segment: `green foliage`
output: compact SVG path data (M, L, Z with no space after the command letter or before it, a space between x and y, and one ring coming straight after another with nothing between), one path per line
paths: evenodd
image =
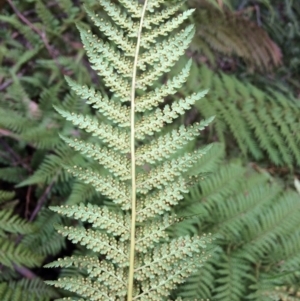
M213 133L224 143L230 144L233 138L244 156L250 156L257 161L266 160L267 157L270 162L278 166L287 166L291 169L295 166L300 166L300 141L298 133L300 129L297 123L300 107L298 101L291 96L289 98L275 91L264 91L248 83L243 83L233 76L227 75L223 73L217 74L204 67L199 68L194 65L194 74L198 79L194 80L200 82L200 87L209 87L212 92L204 99L196 105L200 113L205 117L211 116L212 114L216 116L216 120ZM194 90L193 84L190 90Z
M6 301L49 301L53 298L58 297L54 290L45 285L42 280L37 278L33 280L26 279L19 281L11 282L10 284L4 283L0 283L0 294L1 300Z
M214 300L266 300L267 295L273 295L277 292L277 296L284 296L278 290L284 287L296 286L299 282L299 230L298 224L300 216L299 203L299 194L290 189L286 190L282 185L275 181L265 171L257 172L250 168L246 169L237 164L229 164L210 176L207 180L194 187L180 209L181 214L188 216L201 211L200 216L192 221L184 221L173 231L182 235L191 231L200 233L210 231L219 235L218 244L222 247L202 270L192 276L178 291L179 295L190 300L194 298L210 298ZM286 292L287 296L293 300L292 293ZM199 287L198 282L202 282Z
M237 57L242 59L247 65L250 70L269 70L280 65L282 56L281 51L277 44L272 40L264 29L246 16L246 12L240 11L233 11L234 1L222 1L190 0L189 3L192 7L198 8L194 18L197 23L198 29L197 34L192 46L193 50L200 52L215 66L221 54L230 57ZM223 4L218 6L217 2Z
M6 202L10 200L15 194L4 191L1 191L0 198L1 209L0 214L0 263L4 269L6 267L12 269L14 265L25 265L29 267L35 267L42 263L42 257L28 248L21 242L20 244L18 241L18 234L23 234L23 235L31 233L34 231L34 227L26 222L26 221L13 214L13 210L9 208Z
M184 7L167 1L164 15L152 14L164 35L157 37L149 32L143 46L148 47L155 38L159 45L165 37L171 43L172 36L165 32L164 22L174 29L186 17L196 23L196 35L186 53L202 66L182 60L143 94L138 89L136 108L140 113L151 107L151 100L158 102L157 110L136 116L137 149L140 153L138 172L146 172L168 160L173 160L197 149L199 145L214 141L225 142L226 152L225 161L234 160L229 166L223 168L222 146L219 142L188 171L192 176L201 172L200 179L208 176L187 195L178 197L185 184L173 182L167 196L176 196L172 204L165 202L160 209L154 199L162 195L153 194L139 221L158 235L159 243L166 243L160 236L161 231L148 221L179 203L177 215L182 219L165 230L174 238L187 235L201 235L206 232L223 233L217 242L220 246L207 263L182 286L171 294L172 299L210 298L214 300L238 300L276 301L299 300L299 234L291 229L293 218L298 219L297 209L280 220L280 215L297 203L296 196L288 187L294 177L299 178L299 105L299 30L300 10L298 1L240 0L188 0ZM93 252L80 245L65 244L65 239L54 230L53 225L64 224L68 227L92 228L88 221L70 220L44 208L63 204L67 215L88 201L87 208L105 205L113 215L120 215L119 206L93 187L68 173L66 166L77 166L87 170L92 169L102 179L114 174L122 181L130 181L128 167L122 164L124 155L112 152L96 137L91 137L64 120L53 108L85 116L123 131L129 127L130 106L111 94L104 84L120 95L132 75L132 60L92 25L92 30L98 36L90 37L87 15L78 1L11 0L17 10L13 10L9 1L0 1L0 184L1 246L4 250L0 275L0 300L46 300L73 295L62 291L58 294L49 286L32 291L30 284L42 285L40 278L53 279L58 271L62 277L87 277L87 268L77 269L77 263L58 263L66 267L49 270L40 267L65 253L79 259L94 258ZM118 5L106 15L102 6L109 8L104 1L86 0L91 16L95 10L106 22L110 20L127 29L137 29L136 22L130 23ZM143 87L154 73L148 68L151 61L158 75L170 67L171 62L167 61L159 68L157 64L161 53L158 46L157 52L140 56L139 67L146 75L139 88ZM109 61L118 69L125 85L119 86L109 79L111 70L108 65L106 80L96 78L95 73ZM213 124L205 128L197 142L189 139L207 122L195 123L201 117L207 118L216 116ZM81 45L75 22L89 53L89 59L96 70L90 70ZM199 88L211 90L200 101L185 97L195 92L200 98ZM122 0L126 13L134 14L136 7L134 2ZM251 159L252 166L267 178L235 163L241 157L244 166ZM181 99L187 99L186 109L195 104L198 110L194 108L186 115L179 105ZM183 14L172 24L167 19L180 8ZM164 51L172 58L176 44L165 45ZM285 183L285 189L265 172L263 167ZM98 50L100 44L106 59L95 58L93 52ZM263 239L258 243L251 245L254 232ZM167 219L153 219L164 227L171 222ZM68 75L68 83L74 90L70 93L63 75ZM277 222L270 233L268 226L273 219ZM176 147L176 154L166 154L170 147ZM181 32L181 38L189 37L190 31ZM161 89L161 83L168 84L168 92ZM198 8L191 16L187 8ZM58 132L71 147L60 141ZM121 201L124 211L130 205ZM142 202L143 206L149 201L145 198ZM145 21L148 30L152 26ZM208 198L210 206L205 207Z
M104 94L68 79L71 88L78 95L87 99L90 104L106 117L99 120L96 116L85 115L67 111L59 106L55 107L58 112L78 128L87 132L98 139L99 143L90 143L81 139L61 137L71 146L82 154L99 162L109 173L104 176L94 162L91 166L69 165L66 159L61 162L67 166L68 172L111 200L116 205L114 209L103 206L86 204L51 207L55 212L82 222L88 222L89 226L80 225L67 227L57 226L58 232L74 243L79 243L93 252L89 256L69 257L50 263L47 267L66 267L73 266L82 270L86 276L61 278L57 281L47 281L47 283L75 293L85 299L100 300L166 300L173 289L198 268L202 267L205 262L210 256L210 249L205 250L212 240L209 236L184 236L169 240L167 229L176 221L176 216L170 212L173 206L178 204L188 190L189 182L198 177L194 173L189 177L189 171L208 151L211 146L189 153L179 154L177 149L181 149L213 120L211 119L159 135L167 123L171 123L205 95L207 91L197 93L160 108L158 106L163 99L157 99L177 92L178 82L183 83L191 65L189 61L177 78L155 90L152 86L164 73L168 72L187 47L194 33L193 25L179 31L177 29L193 11L187 11L177 17L173 9L161 6L161 1L145 2L143 7L134 2L122 1L123 7L108 1L100 1L111 20L100 17L88 8L87 13L100 31L106 35L110 42L102 42L89 30L79 27L84 45L93 67L101 77L112 94L111 100Z

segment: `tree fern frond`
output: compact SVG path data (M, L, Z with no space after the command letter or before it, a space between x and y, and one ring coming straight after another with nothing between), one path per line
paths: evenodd
M57 281L48 281L49 284L71 291L86 299L97 300L157 300L167 300L172 290L208 260L213 250L207 246L212 244L212 236L186 236L170 239L168 231L176 221L176 217L171 210L183 198L182 194L188 192L188 188L197 177L202 177L201 171L190 171L210 149L211 145L192 152L184 151L183 147L197 135L199 131L208 125L212 118L172 133L159 140L159 136L153 133L168 132L168 128L164 128L164 123L169 123L189 109L198 100L206 94L206 90L176 101L158 110L159 103L163 103L165 97L176 93L188 76L191 65L190 60L178 74L159 88L158 79L170 70L187 48L195 31L194 26L187 26L181 30L175 31L191 14L191 10L169 20L165 20L174 14L180 6L168 7L167 2L159 0L145 1L142 6L137 2L122 0L117 4L102 0L100 2L106 12L106 16L100 16L87 7L87 13L109 42L102 42L88 30L79 27L84 44L93 67L111 92L110 98L99 96L95 90L81 86L68 79L70 86L78 96L84 98L106 118L101 122L89 115L70 113L68 108L56 107L58 112L77 127L99 138L101 147L96 146L97 139L91 139L96 144L68 138L63 138L70 146L89 158L96 159L100 164L85 162L81 164L68 164L69 159L63 164L71 174L102 195L109 198L108 206L100 206L98 199L95 205L69 205L51 208L62 215L77 219L80 225L70 227L57 226L58 232L74 243L78 243L90 250L84 264L79 264L78 258L67 258L66 262L60 261L47 266L61 266L73 270L75 266L84 271L78 275L72 274ZM166 146L175 148L166 155ZM110 174L104 171L102 176L103 166ZM100 255L100 261L94 259ZM167 145L159 145L165 141Z
M43 0L37 0L36 3L36 10L39 17L42 21L44 24L48 24L51 30L55 31L58 25L58 21L48 8L45 5L42 1Z
M67 200L66 199L66 204L70 205L74 205L83 202L84 204L87 200L88 201L92 200L96 198L99 199L99 193L97 193L92 185L88 185L78 181L75 181L72 187L72 191Z
M56 214L49 210L44 209L40 213L34 223L35 231L30 233L23 237L22 242L26 247L30 249L35 253L45 256L58 254L66 246L65 239L60 235L53 229L53 225L64 222L63 221L62 217Z
M246 284L250 269L249 265L242 259L235 256L228 256L224 255L221 261L217 267L217 272L220 276L216 281L220 285L214 289L214 299L219 300L230 301L228 300L237 301L243 297L246 290Z
M21 167L2 167L4 168L0 168L0 179L1 179L7 182L14 183L18 183L26 178L27 173L25 169Z

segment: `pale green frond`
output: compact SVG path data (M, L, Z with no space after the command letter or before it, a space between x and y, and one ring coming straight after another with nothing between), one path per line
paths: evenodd
M95 282L87 278L80 277L72 278L68 278L64 277L66 278L61 278L60 277L58 281L45 281L47 284L73 292L90 300L93 298L93 300L102 301L114 301L114 297L109 297L109 290L101 285ZM100 285L100 290L99 288Z
M175 119L181 115L183 115L186 111L190 109L194 103L206 95L208 91L204 91L197 94L196 93L183 99L176 100L170 105L172 106L167 105L162 109L157 109L152 113L143 117L141 121L136 124L136 138L142 140L148 135L152 135L156 132L159 132L164 127L165 123L172 123Z
M168 19L179 10L182 5L182 2L177 3L175 2L172 6L165 8L162 10L158 12L156 12L152 14L146 15L144 22L144 24L145 28L150 29L151 29L153 25L158 25Z
M114 23L118 25L123 29L129 32L127 36L136 36L138 29L138 23L133 21L124 11L122 11L118 5L116 5L110 1L104 0L99 0L100 3L104 8L107 13L108 17L109 15L114 22Z
M119 30L109 22L108 21L101 18L91 10L90 9L86 7L86 11L89 16L94 23L99 29L99 30L107 36L109 40L113 41L116 45L119 48L124 51L125 55L133 57L134 55L135 46L133 42L131 42L125 34L123 30Z
M89 88L84 85L80 85L68 77L66 77L66 81L67 81L69 85L76 94L83 99L87 99L87 103L92 105L92 107L97 109L101 113L108 119L116 124L121 127L125 127L129 126L129 110L125 107L120 104L108 99L106 95L103 97L93 88Z
M155 31L151 31L151 32L145 34L141 42L141 46L145 48L147 48L151 47L151 44L156 42L157 37L161 36L167 36L177 28L187 19L191 16L195 9L191 9L184 12L178 16L174 17L165 23L159 26L159 29Z
M148 4L146 9L147 9L148 12L152 13L163 4L168 1L166 0L149 0Z
M193 61L189 60L183 69L178 75L167 81L165 85L163 85L159 88L155 88L155 89L143 95L136 98L136 112L144 112L151 109L153 107L158 106L158 104L164 102L166 96L175 94L182 85L186 80L189 74L192 62Z
M142 70L146 70L146 66L149 65L155 67L159 67L158 62L162 65L170 67L173 66L180 56L183 55L193 37L195 30L194 26L190 25L183 30L176 34L165 39L161 42L156 44L147 51L141 54L140 58L138 62L138 68ZM148 77L150 74L154 70L148 72Z
M96 65L102 62L99 56L100 54L108 61L112 64L117 71L119 73L126 77L127 76L131 76L132 70L132 64L131 60L126 57L124 57L122 53L107 42L103 41L86 29L79 24L78 23L77 27L80 33L82 42L83 42L84 46L83 46L86 50L88 56L91 62Z
M169 105L158 107L167 97L176 93L185 94L179 90L188 77L191 66L190 59L180 73L162 85L156 81L173 67L188 46L195 31L193 25L180 30L180 26L189 18L193 9L173 17L181 5L164 0L146 0L141 6L140 1L123 0L117 1L99 0L103 10L97 14L87 8L87 13L103 35L105 42L80 26L79 30L90 61L111 97L102 96L92 88L82 87L68 79L69 84L78 96L87 99L87 103L101 112L95 116L75 113L83 111L57 108L58 112L77 127L99 138L99 147L95 138L86 141L62 137L70 146L88 158L81 161L62 164L69 173L84 183L83 187L74 186L85 201L91 199L87 205L67 205L51 208L60 215L79 221L71 223L73 227L58 226L58 232L73 242L85 246L88 250L81 249L88 257L73 257L54 262L47 267L63 267L63 274L69 277L47 283L79 294L78 298L94 301L101 300L122 301L126 300L160 301L169 299L171 291L204 264L212 252L206 248L212 241L211 237L187 236L171 239L170 235L178 221L174 212L174 208L197 180L204 177L196 167L210 146L193 152L191 142L213 118L173 131L164 127L189 110L207 91L187 96L180 96ZM99 200L98 194L91 194L91 188L106 197ZM155 135L162 130L163 136ZM83 196L86 191L89 195Z
M126 0L119 0L120 3L131 13L132 17L136 18L140 18L141 16L142 10L142 6L138 1Z
M102 77L106 85L110 90L112 92L121 99L122 103L130 100L129 95L130 97L130 85L129 80L125 79L115 72L113 67L107 62L102 58L100 57L94 66L92 64L92 68L97 71L98 75Z
M157 167L153 168L149 173L140 174L137 178L137 191L143 194L145 194L149 191L154 188L161 189L166 186L191 168L210 148L210 146L205 147L205 148L198 150L193 153L187 153L182 156L178 158L163 162L162 164Z
M159 190L148 196L139 198L137 214L137 221L142 222L147 219L152 218L156 216L164 214L166 212L171 211L171 208L179 203L179 201L183 199L183 194L188 192L188 190L185 181L181 176L177 180L171 183L163 190Z
M175 130L157 138L157 139L152 141L148 144L146 144L137 149L137 165L142 165L146 163L154 164L154 163L165 160L165 159L170 157L190 141L195 139L195 137L199 135L199 132L209 125L214 118L212 118L205 120L188 127L180 126L178 130Z
M103 207L95 206L88 203L86 207L82 202L81 204L69 206L69 205L53 207L50 207L51 210L68 217L71 217L78 220L85 221L92 224L92 227L95 228L105 230L108 234L112 234L114 236L120 236L123 241L129 239L129 232L128 217L121 213L109 210L107 207Z
M126 245L124 242L118 241L113 237L108 235L103 232L82 228L84 227L66 227L58 226L57 229L59 234L60 234L67 238L74 243L79 243L89 249L96 253L105 255L107 259L120 266L124 267L128 267L128 255L125 246Z
M129 189L125 183L118 180L110 176L103 177L97 172L92 171L94 170L88 169L84 169L75 165L75 166L68 168L68 172L82 181L87 184L92 184L96 191L97 191L113 200L116 204L120 204L124 207L130 206L130 196Z
M151 222L147 224L147 227L139 227L137 230L136 234L137 238L136 243L136 248L137 252L144 253L146 254L149 250L149 249L153 249L155 245L157 245L162 239L164 240L168 240L168 235L165 230L169 227L174 223L175 217L172 217L167 214L166 214L160 218L155 219Z
M66 268L71 267L75 267L80 270L87 270L90 279L97 278L98 282L103 284L108 287L112 290L116 292L125 291L124 288L126 288L126 276L122 274L122 270L116 267L112 263L105 261L101 261L95 256L73 256L69 257L59 258L58 260L46 265L45 268L58 267L62 267ZM113 287L107 280L108 278L117 280L113 282Z
M129 152L129 144L128 146L129 137L128 133L125 132L106 124L106 125L99 123L97 119L92 117L74 113L74 112L70 113L66 111L56 107L54 108L65 118L70 121L75 125L89 133L92 132L92 135L99 138L109 146L115 149L120 151L121 153L125 154Z
M180 283L184 282L184 279L191 275L197 268L201 267L210 256L209 252L205 252L206 244L212 238L200 237L182 237L173 240L169 243L162 244L153 250L153 255L149 251L144 260L145 264L138 267L136 270L137 279L142 282L143 293L140 294L134 297L134 300L144 300L150 297L154 300L160 300L164 297L168 296L170 290Z
M78 151L82 154L97 161L105 168L113 174L117 176L122 180L130 179L131 175L128 167L129 163L122 155L106 148L102 148L95 144L80 140L76 138L72 139L62 136L60 136L68 145Z

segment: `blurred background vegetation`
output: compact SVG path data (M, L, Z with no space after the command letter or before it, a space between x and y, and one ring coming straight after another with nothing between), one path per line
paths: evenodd
M192 71L187 83L179 93L183 95L209 88L208 96L197 104L190 113L178 122L187 124L215 115L215 121L192 147L197 147L203 143L216 142L210 157L201 163L210 171L215 171L204 182L195 186L179 209L188 215L198 211L201 215L178 224L173 234L213 232L219 234L218 249L212 261L173 294L188 300L206 298L223 301L254 300L260 301L273 300L289 301L300 300L300 182L300 98L300 0L187 0L182 7L196 7L192 22L196 24L196 36L186 54L193 59ZM60 141L58 132L78 136L77 129L61 118L52 107L58 104L76 112L97 114L71 93L63 77L68 75L105 93L104 85L89 66L75 23L88 27L92 26L84 11L82 0L0 0L0 221L0 300L53 300L67 294L44 285L43 280L74 273L73 269L57 270L45 270L42 265L64 255L88 252L69 244L53 230L53 224L70 223L47 209L49 205L84 202L106 203L90 186L77 182L63 168L63 164L77 164L86 160ZM97 0L85 0L86 4L101 14L102 10ZM177 66L187 62L184 57ZM175 67L167 77L178 71Z

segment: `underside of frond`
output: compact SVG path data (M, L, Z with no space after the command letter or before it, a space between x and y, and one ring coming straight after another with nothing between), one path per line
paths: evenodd
M184 26L185 21L192 15L193 9L179 13L179 2L170 7L165 0L146 1L141 5L132 1L122 0L118 5L105 0L100 0L100 4L107 15L99 15L90 8L86 8L87 14L105 37L101 39L89 29L78 26L84 46L93 68L101 78L109 91L110 96L87 86L78 84L70 78L66 79L72 90L96 110L101 119L69 111L61 106L55 106L56 110L66 119L72 122L82 133L86 132L97 138L92 143L84 140L84 135L78 138L61 137L68 145L106 170L105 176L100 173L98 168L74 165L66 167L69 173L104 196L108 198L116 205L110 208L88 205L69 205L50 208L60 214L88 224L75 227L57 226L58 232L73 242L82 244L95 255L82 259L72 257L48 265L48 267L66 267L70 265L84 269L88 277L68 277L47 283L72 291L84 298L94 300L165 300L174 288L209 259L211 250L205 250L212 241L212 236L184 236L169 241L168 230L176 220L173 209L183 198L183 194L188 192L189 183L198 177L193 173L189 177L189 172L209 150L211 145L192 152L183 154L179 152L214 120L210 117L203 121L171 132L166 129L166 124L171 124L199 101L206 96L207 90L174 101L169 105L164 103L166 97L175 94L187 79L191 65L191 60L175 76L162 85L160 80L174 65L185 52L195 32L194 25ZM94 260L97 255L101 255L102 261ZM84 260L86 264L79 264L79 260Z

